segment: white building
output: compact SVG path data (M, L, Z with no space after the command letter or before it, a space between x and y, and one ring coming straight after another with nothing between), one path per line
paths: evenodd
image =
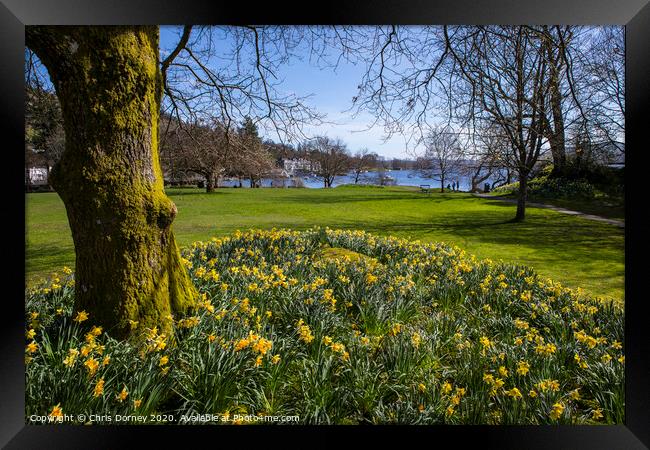
M26 170L26 184L31 185L48 185L48 169L43 167L32 167L27 169Z
M293 175L296 171L309 172L314 172L320 170L320 164L317 162L313 162L307 159L303 158L296 158L292 159L283 159L283 168L289 175Z

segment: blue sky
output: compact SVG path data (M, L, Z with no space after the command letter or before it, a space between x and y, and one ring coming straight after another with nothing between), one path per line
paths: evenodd
M305 57L303 62L297 59L284 66L277 75L283 81L279 88L283 91L301 96L312 95L308 100L308 104L319 112L327 115L326 120L331 123L305 128L308 135L324 135L334 138L342 138L352 153L364 147L387 158L406 158L410 156L405 153L406 145L402 136L394 136L384 143L384 131L380 125L364 132L373 121L373 117L368 114L362 114L353 119L351 111L346 111L352 106L352 98L357 92L357 87L363 75L363 67L351 63L341 62L336 71L332 69L320 69ZM160 44L162 56L178 43L179 27L161 27L161 40Z

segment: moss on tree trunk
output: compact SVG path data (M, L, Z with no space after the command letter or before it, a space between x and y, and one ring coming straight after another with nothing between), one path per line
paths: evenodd
M65 150L60 161L52 170L51 178L53 186L65 204L75 247L76 259L75 309L88 311L91 322L104 326L111 335L122 338L145 328L157 327L167 332L171 331L173 315L187 311L196 303L196 292L182 263L171 226L177 211L172 201L165 195L158 153L158 120L162 90L158 48L159 35L158 26L142 27L26 27L27 45L38 55L49 71L62 107L66 137Z

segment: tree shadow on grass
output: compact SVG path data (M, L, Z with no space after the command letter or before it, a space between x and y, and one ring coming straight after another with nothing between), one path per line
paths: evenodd
M363 202L398 201L406 200L409 201L433 203L439 203L451 200L457 200L457 198L442 196L438 197L419 195L416 193L403 193L391 193L371 194L361 195L357 193L336 195L324 195L317 197L287 196L277 197L277 200L288 203L294 203L325 204L348 203Z
M413 221L409 223L386 220L380 223L372 223L348 222L343 225L352 228L362 228L368 231L386 235L392 233L435 236L438 231L446 238L450 235L456 236L461 240L504 246L517 245L524 245L536 251L542 251L562 257L562 255L579 255L585 259L608 259L617 254L624 255L624 232L617 227L593 223L571 217L530 217L522 222L518 222L506 219L501 215L478 213L480 214L466 214L462 217L437 217L429 221Z
M615 227L596 226L568 216L565 220L544 223L532 220L514 223L502 220L485 221L472 224L443 221L404 224L386 222L365 227L368 232L386 235L393 234L433 242L443 242L457 245L470 254L488 255L492 259L528 266L567 286L586 288L597 295L612 296L619 300L624 299L625 256L623 231Z

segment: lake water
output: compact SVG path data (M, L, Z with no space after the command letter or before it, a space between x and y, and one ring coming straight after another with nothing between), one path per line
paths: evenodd
M429 185L433 188L440 188L440 183L437 179L423 178L421 172L414 170L386 170L383 175L393 179L390 184L405 186L412 186ZM368 172L360 175L359 184L379 184L379 174L375 172ZM460 185L460 190L469 190L471 186L470 180L465 177L454 175L445 182L445 186L453 182L458 181ZM333 186L345 184L354 184L354 174L352 173L345 176L335 177ZM313 179L305 180L305 186L312 188L323 188L323 181L314 177Z
M390 185L411 186L429 185L433 188L439 188L440 184L439 180L423 177L420 171L414 170L386 170L383 175L392 178ZM445 186L454 182L458 182L460 191L469 191L471 187L471 181L468 177L457 174L453 174L452 176L445 180ZM375 185L379 184L378 172L367 172L360 175L358 184ZM306 188L323 188L324 184L321 178L313 177L301 177ZM352 172L346 175L334 177L333 187L339 186L345 184L354 184L354 175ZM228 180L222 180L218 185L222 187L232 187L238 185L238 181ZM273 186L274 181L271 179L262 179L262 187L269 187ZM286 186L293 185L292 181L285 179ZM248 181L244 180L243 187L249 187ZM276 180L275 183L282 185L282 180ZM482 182L480 188L484 187ZM485 182L492 182L492 179Z

